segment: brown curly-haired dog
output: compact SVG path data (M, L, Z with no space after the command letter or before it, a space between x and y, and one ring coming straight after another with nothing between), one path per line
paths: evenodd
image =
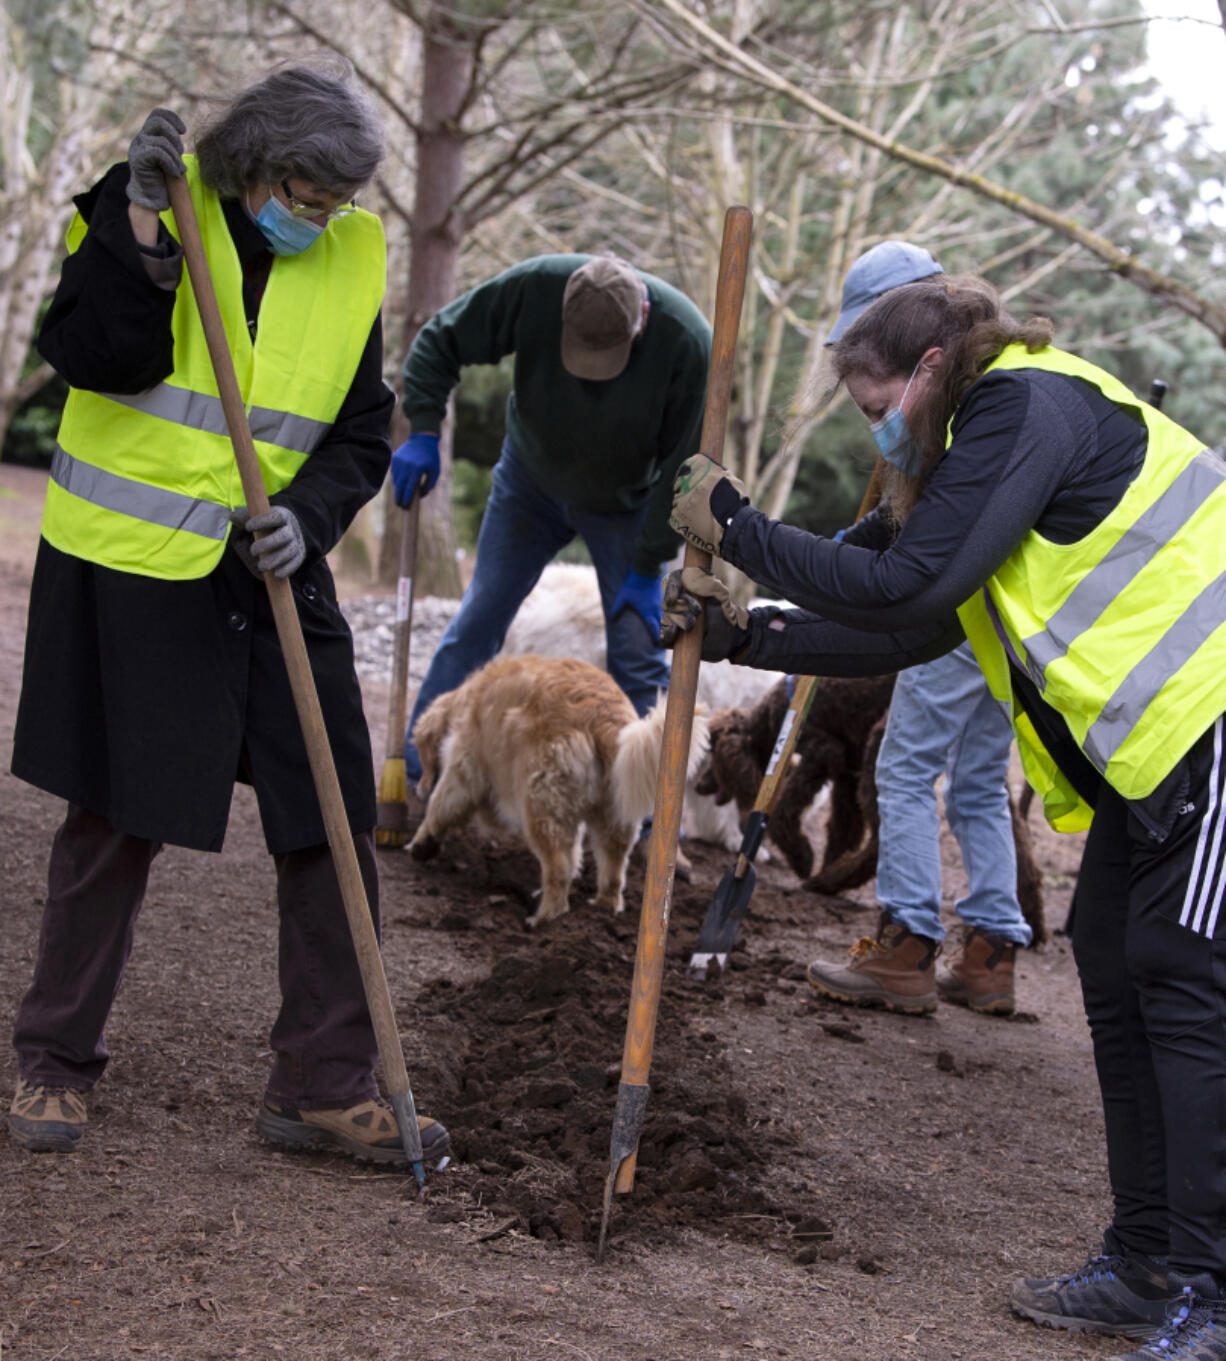
M793 767L771 813L766 830L808 890L833 896L864 884L875 875L879 840L879 823L875 771L894 681L889 678L821 679L797 743ZM710 759L694 788L723 802L735 798L742 820L753 807L788 701L786 683L780 682L753 709L723 710L710 718ZM1023 917L1032 928L1034 946L1049 939L1044 917L1041 873L1036 863L1028 827L1011 792L1010 801L1017 862L1017 894ZM800 823L804 813L828 782L831 787L826 843L821 869L812 875L813 851Z
M823 868L861 846L867 826L858 791L868 735L887 710L895 679L893 675L863 679L823 678L819 683L806 720L797 739L793 766L770 814L767 832L798 877L808 878L813 868L813 849L801 826L802 816L825 785L832 786ZM714 795L719 803L735 799L742 821L753 808L788 702L786 681L780 681L752 708L723 710L711 716L709 763L694 785L697 793Z

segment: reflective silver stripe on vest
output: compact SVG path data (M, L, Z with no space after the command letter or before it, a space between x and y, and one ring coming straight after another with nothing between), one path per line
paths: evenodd
M1186 466L1162 495L1135 521L1097 565L1080 580L1043 631L1023 641L1027 670L1042 693L1046 688L1046 669L1051 663L1067 655L1078 636L1090 629L1105 609L1156 556L1226 479L1226 467L1204 449Z
M167 421L193 429L224 436L229 434L221 399L164 382L143 393L135 394L103 393L107 399ZM312 453L330 430L330 424L275 409L252 406L247 415L253 439L295 452Z
M50 469L51 480L65 491L93 505L172 530L184 530L200 536L216 540L225 540L229 519L229 508L123 477L79 460L57 445Z
M1108 700L1088 732L1082 749L1101 772L1140 720L1147 706L1164 686L1188 661L1212 633L1226 621L1226 573L1222 573L1204 589L1134 668Z

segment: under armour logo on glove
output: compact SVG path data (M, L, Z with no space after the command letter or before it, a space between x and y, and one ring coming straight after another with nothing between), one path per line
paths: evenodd
M742 483L719 464L704 454L691 455L680 467L674 482L674 499L669 521L671 527L697 548L712 555L719 555L725 529L741 506L749 504Z

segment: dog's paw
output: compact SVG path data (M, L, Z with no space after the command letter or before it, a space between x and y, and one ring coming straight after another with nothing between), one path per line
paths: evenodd
M427 862L437 857L441 849L441 842L431 835L419 832L410 844L408 848L410 854L417 862Z
M541 907L531 916L526 919L525 925L530 930L534 930L563 915L569 911L569 905L565 903L559 906L542 904Z
M616 897L599 895L589 900L589 905L599 910L609 910L615 915L623 913L625 909L623 896L619 893Z

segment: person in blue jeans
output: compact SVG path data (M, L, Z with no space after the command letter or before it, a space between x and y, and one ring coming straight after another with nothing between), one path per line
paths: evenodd
M458 687L472 673L498 652L517 610L542 575L543 568L577 535L583 539L595 568L606 625L607 668L641 716L649 710L669 681L669 662L658 641L658 608L640 607L623 590L642 531L646 508L605 514L583 513L542 489L506 439L496 464L476 548L476 565L470 586L438 645L415 702L409 732L433 699ZM410 738L405 752L413 751L413 769L405 767L409 780L420 779L420 764ZM659 596L658 578L645 578Z
M883 920L876 939L856 944L847 965L814 960L807 973L811 984L836 1000L919 1014L935 1011L939 998L988 1013L1010 1014L1015 1008L1014 959L1017 945L1028 946L1033 935L1021 912L1016 889L1016 856L1006 778L1012 739L1011 723L1000 704L993 699L968 642L944 656L899 673L876 766L880 826L876 886ZM887 240L861 256L847 273L839 316L825 343L832 346L875 299L893 288L943 271L928 251L908 243ZM964 928L959 947L945 968L935 962L946 933L941 921L942 883L937 781L945 775L945 815L960 849L969 890L954 906Z
M596 571L606 624L608 670L642 716L668 685L670 663L659 643L662 570L681 542L668 524L673 480L681 460L699 447L711 340L710 326L691 301L671 285L609 254L538 256L506 270L442 308L419 332L404 363L402 404L413 434L393 455L391 471L398 505L430 490L439 472L438 437L449 397L464 366L515 356L513 387L507 402L506 432L480 529L472 580L430 663L412 711L405 737L406 780L415 785L422 773L412 734L419 717L435 698L454 689L500 650L511 622L548 563L577 535L583 539Z

